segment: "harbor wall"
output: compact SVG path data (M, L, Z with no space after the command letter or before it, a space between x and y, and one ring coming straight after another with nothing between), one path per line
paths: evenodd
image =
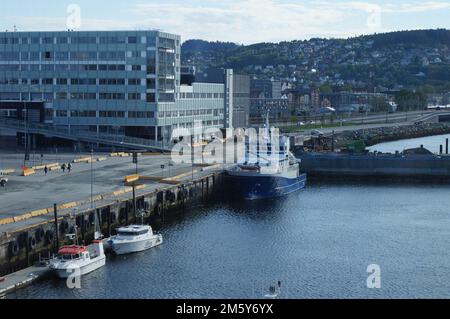
M129 197L79 212L74 216L58 216L57 231L54 219L39 223L20 229L0 234L0 277L25 268L36 263L40 257L49 258L55 252L57 232L59 238L58 245L61 246L73 242L64 236L73 233L76 225L78 238L81 243L88 244L93 240L95 228L95 216L97 215L102 232L105 237L109 237L116 227L133 223L136 219L133 204L133 198L131 193ZM144 221L160 222L164 220L165 214L173 212L182 214L184 208L201 201L209 201L221 195L220 191L223 186L222 175L219 171L188 182L165 186L160 189L147 193L136 195L136 208L145 210ZM139 216L136 221L140 222Z
M343 131L335 134L336 143L336 147L344 147L349 143L356 140L363 140L368 147L379 143L405 139L416 138L437 135L450 134L450 123L420 123L422 124L399 126L385 127L364 129Z
M331 153L305 153L296 155L301 161L301 170L307 173L309 178L335 178L343 180L356 177L363 178L379 178L403 181L406 179L411 180L436 181L440 181L450 180L450 156L421 155L405 156L400 154L396 155L355 155Z

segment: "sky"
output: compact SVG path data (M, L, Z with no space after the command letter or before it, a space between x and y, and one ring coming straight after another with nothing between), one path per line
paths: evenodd
M11 1L1 0L0 17L0 30L14 30L14 25L18 31L79 30L133 30L156 29L181 35L183 41L190 39L202 39L212 41L227 41L245 44L309 39L314 37L345 38L359 35L402 30L440 28L450 29L450 1L383 0L378 1L324 0L163 0L43 0L35 1L29 0Z

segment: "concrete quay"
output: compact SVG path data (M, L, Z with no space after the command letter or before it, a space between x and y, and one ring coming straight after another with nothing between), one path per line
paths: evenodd
M0 190L0 199L2 203L0 210L0 277L26 268L38 261L40 256L46 257L55 250L56 242L61 245L67 242L65 234L73 232L76 224L79 238L88 245L93 237L95 216L98 220L104 235L109 236L117 226L132 223L136 218L133 197L133 187L125 183L125 177L135 175L136 167L130 156L110 156L106 154L96 154L95 157L106 157L108 159L92 163L93 181L93 195L91 201L91 162L72 163L73 170L69 173L58 170L50 171L47 175L41 170L31 176L21 176L19 171L7 176L9 180L6 186ZM216 194L222 185L221 173L224 168L220 165L206 165L174 164L169 166L170 155L142 155L138 157L138 168L139 178L134 182L136 209L144 209L146 220L163 220L166 212L180 209L198 200L207 200ZM16 160L21 159L20 154L3 154L0 164L1 168L21 166ZM67 163L83 156L66 154L61 156L57 161ZM58 232L55 226L53 206L56 202Z

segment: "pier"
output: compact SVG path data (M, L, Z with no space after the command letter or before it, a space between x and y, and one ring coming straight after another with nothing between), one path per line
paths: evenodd
M29 282L28 273L41 274L33 266L43 258L49 258L58 246L68 242L64 235L74 232L76 224L79 239L88 245L93 238L95 217L97 217L104 236L108 238L116 227L135 222L137 209L143 211L145 220L164 221L164 215L170 211L178 211L197 201L206 200L217 194L222 185L222 166L214 165L198 165L174 164L170 162L170 154L140 154L137 170L129 153L98 154L92 164L90 156L81 156L61 155L58 161L66 163L70 158L74 169L69 173L56 169L45 174L40 166L33 175L23 176L18 171L8 176L9 182L1 191L2 208L0 210L0 277L4 277L3 289L12 289L8 283L15 282L14 286ZM90 197L90 175L93 174L93 192ZM5 155L12 161L16 160L14 155ZM14 278L6 276L15 272Z

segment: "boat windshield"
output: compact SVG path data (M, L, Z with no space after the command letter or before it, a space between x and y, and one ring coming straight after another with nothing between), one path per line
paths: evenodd
M72 254L61 254L60 253L59 258L64 260L79 259L80 257L80 255L78 254L70 255Z
M145 234L149 231L146 229L145 230L135 231L119 231L116 233L120 236L136 236Z

